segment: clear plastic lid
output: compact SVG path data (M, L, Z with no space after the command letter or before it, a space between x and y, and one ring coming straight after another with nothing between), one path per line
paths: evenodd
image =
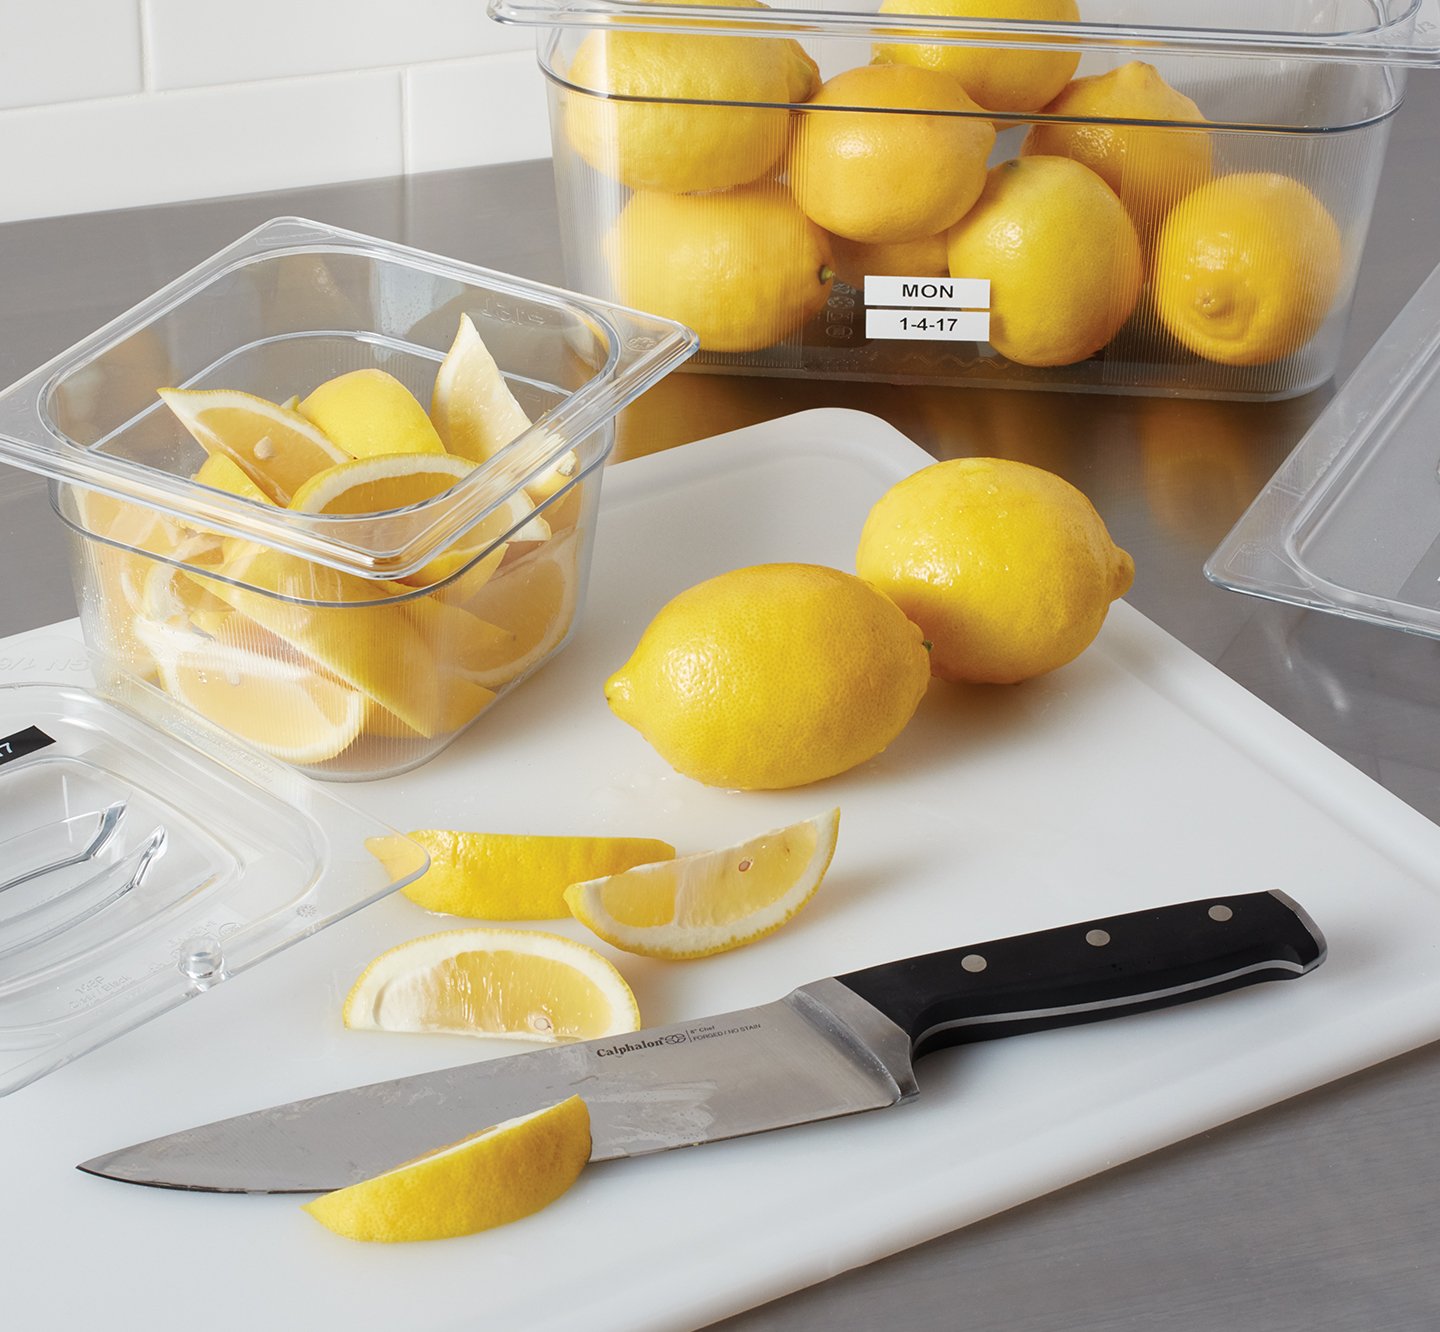
M1440 413L1440 270L1438 266L1323 412L1208 561L1204 572L1213 582L1236 590L1440 639L1440 435L1434 427Z
M1276 56L1346 61L1372 60L1401 65L1431 65L1440 61L1440 0L1170 0L1080 0L1080 22L1049 22L966 14L964 0L954 0L955 14L906 15L904 4L893 3L894 12L879 13L876 0L829 0L826 4L777 3L764 10L745 6L650 3L640 0L490 0L489 13L500 22L533 25L603 27L637 22L665 31L847 36L961 44L983 41L1015 46L1043 43L1068 49L1248 56Z
M366 838L395 832L292 770L228 737L147 685L118 676L105 695L95 689L91 660L78 642L58 637L12 640L0 662L0 1095L14 1090L397 889L424 871L429 859L417 844L406 872L395 878L366 849Z
M396 578L412 574L506 504L524 484L576 452L581 468L598 463L604 451L595 446L620 410L694 350L695 338L679 323L300 218L278 218L255 229L0 394L0 460L49 476L64 486L113 497L167 516L193 532L245 539L362 578ZM161 388L241 390L277 400L343 370L378 364L426 396L463 315L469 316L535 424L440 495L403 508L362 515L308 513L256 503L192 479L204 452L157 394Z

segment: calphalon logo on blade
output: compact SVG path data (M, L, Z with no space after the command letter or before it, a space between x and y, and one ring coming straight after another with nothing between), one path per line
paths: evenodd
M596 1057L616 1056L656 1047L704 1040L758 1030L761 1024L749 1023L725 1028L718 1028L712 1024L702 1025L650 1039L641 1038L631 1042L595 1049Z
M673 1033L653 1039L645 1039L607 1047L600 1047L595 1052L597 1057L605 1057L622 1055L644 1049L667 1045L686 1043L689 1038L685 1033Z

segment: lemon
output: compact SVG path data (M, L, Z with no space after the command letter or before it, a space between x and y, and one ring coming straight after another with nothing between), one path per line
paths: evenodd
M426 502L446 492L475 469L476 463L446 454L394 453L356 458L329 468L311 478L298 489L288 507L294 511L333 515L382 513ZM476 559L496 559L495 543L508 536L515 540L543 541L551 535L547 521L535 513L526 496L516 493L494 507L479 522L471 526L455 544L403 579L407 586L429 587L446 579Z
M936 235L906 242L867 244L836 237L831 240L837 279L862 292L865 276L891 276L924 277L948 276L948 234L943 232Z
M469 682L495 690L518 679L547 658L558 646L571 627L576 610L579 581L577 540L573 534L547 542L482 580L476 570L469 571L435 594L445 604L459 608L502 631L503 637L466 656L465 673Z
M557 1199L571 1187L588 1162L591 1150L589 1115L582 1098L572 1096L563 1102L507 1121L361 1183L332 1192L304 1204L304 1210L331 1231L351 1239L386 1243L449 1238L472 1234L531 1215Z
M455 635L440 627L428 635L417 621L435 617L438 604L427 598L408 602L394 601L395 585L376 584L258 546L232 555L223 578L187 571L206 590L402 720L409 727L428 738L458 730L494 699L493 692L457 675L453 658L436 650L433 643L453 644Z
M1006 161L991 170L979 203L948 233L950 275L991 280L990 342L1009 360L1028 366L1059 366L1081 361L1103 348L1127 321L1139 298L1142 275L1141 249L1136 229L1116 194L1089 168L1067 158L1035 156Z
M226 453L215 452L208 455L205 461L195 473L193 479L197 483L251 500L255 502L269 505L275 502Z
M606 240L605 252L614 285L623 303L677 320L695 331L704 350L719 352L750 352L770 346L798 331L826 302L834 274L827 235L800 211L787 189L771 183L718 193L692 196L637 191L623 208Z
M666 842L644 838L516 835L431 829L410 833L408 841L419 844L430 856L430 869L402 891L428 911L495 920L526 920L568 917L564 891L572 883L675 857L675 848ZM392 873L414 858L406 838L378 837L367 840L367 847Z
M614 966L593 949L556 934L508 929L473 928L426 935L390 949L375 959L356 981L343 1005L344 1024L352 1029L462 1034L552 1043L600 1038L639 1029L640 1018L633 994Z
M876 44L874 55L876 62L915 65L947 73L957 78L976 102L990 111L1019 112L1039 110L1060 92L1073 75L1080 59L1078 53L1049 48L1043 42L1012 48L990 43L978 35L969 46L920 41ZM962 18L1017 20L1036 22L1077 22L1080 14L1075 0L881 0L879 13Z
M272 501L285 505L298 487L313 474L351 457L301 414L257 396L235 390L179 390L166 388L158 391L162 399L207 453L223 453Z
M389 454L444 453L444 447L424 408L399 379L377 368L363 368L328 379L301 401L298 411L337 445L355 458Z
M1169 122L1206 122L1195 101L1171 87L1152 64L1134 60L1106 73L1072 80L1044 109L1045 114L1075 118L1078 123L1036 123L1022 143L1021 155L1067 156L1091 168L1122 198L1139 224L1156 226L1176 199L1210 178L1212 155L1209 131L1110 123L1116 119Z
M195 538L177 547L172 557L181 564L153 560L140 586L140 601L134 626L136 634L159 660L178 645L192 645L196 633L214 636L233 613L230 606L186 574L187 568L217 569L221 560L221 548L207 538Z
M342 753L360 734L364 711L364 697L290 652L285 644L255 628L226 624L212 640L202 640L172 656L160 656L160 679L170 695L238 737L280 760L297 764L319 763Z
M530 428L532 422L516 398L469 316L463 314L454 340L438 372L432 392L431 418L448 452L478 463L487 461ZM575 452L567 451L553 466L527 483L527 493L538 503L555 494L574 479L580 468ZM543 438L535 451L542 457L550 451Z
M713 33L703 35L614 29L588 34L565 71L563 126L569 142L590 166L631 188L679 193L720 189L754 181L775 166L786 146L789 126L788 102L811 85L792 41ZM713 4L722 0L680 0L684 3Z
M1098 635L1111 602L1129 590L1135 570L1130 556L1114 544L1102 520L1082 492L1052 473L1014 460L964 457L933 464L896 483L873 507L861 532L856 568L921 628L932 644L933 673L948 680L978 683L1013 683L1052 671L1077 657Z
M678 772L710 785L743 789L786 789L833 776L875 756L899 734L918 706L930 674L921 634L889 600L855 576L816 565L769 564L735 570L697 584L668 602L648 625L629 660L606 682L605 695L613 712L636 729Z
M946 230L976 201L985 183L986 160L995 142L995 129L957 81L948 75L907 65L879 65L849 69L826 82L800 116L788 174L792 189L803 212L826 230L852 240L869 243L915 241ZM946 112L942 115L909 114L918 111ZM872 108L868 110L813 109L809 108Z
M1153 280L1155 307L1163 324L1187 348L1210 361L1237 366L1265 365L1298 351L1315 335L1329 314L1339 290L1343 259L1342 240L1334 219L1309 189L1290 177L1270 172L1248 172L1219 177L1183 198L1166 218L1158 242Z
M832 860L838 835L839 809L768 833L734 847L685 857L667 863L647 865L572 885L563 896L574 916L606 942L625 951L667 959L691 959L729 951L774 932L795 916L815 894Z
M179 525L151 509L99 492L74 490L72 494L79 528L97 538L85 541L84 546L90 569L82 584L80 609L89 635L114 659L142 678L154 677L156 662L141 633L137 617L146 614L144 588L155 567L170 568L151 556L170 558L186 538Z

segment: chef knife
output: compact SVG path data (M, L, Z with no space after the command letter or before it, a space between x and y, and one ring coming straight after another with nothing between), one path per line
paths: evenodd
M324 1192L357 1182L507 1119L579 1093L591 1114L593 1162L653 1153L894 1105L918 1094L912 1063L942 1047L1133 1014L1311 971L1325 958L1325 939L1301 907L1274 890L1170 905L904 959L807 984L780 1000L759 1007L347 1089L222 1120L97 1157L78 1167L93 1174L152 1186L220 1192Z

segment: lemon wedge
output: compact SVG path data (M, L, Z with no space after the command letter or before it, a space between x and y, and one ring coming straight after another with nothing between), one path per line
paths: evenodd
M192 479L198 483L263 504L273 505L274 501L227 454L218 452L209 454Z
M374 583L259 546L231 549L223 578L213 578L192 570L185 573L219 599L377 703L427 739L459 729L493 699L493 692L457 674L439 657L436 644L448 638L442 629L429 634L416 621L443 612L443 605L428 598L416 603L393 601L394 585Z
M271 501L284 505L310 476L350 457L302 415L263 398L236 390L180 390L165 388L158 391L162 399L206 452L226 454Z
M288 506L295 511L333 515L382 513L423 503L444 493L475 469L475 462L445 454L397 453L348 460L312 477L295 493ZM494 569L501 558L488 548L508 534L513 541L543 542L550 537L550 528L523 493L518 492L497 505L467 531L459 541L403 580L411 587L429 587L448 578L483 556Z
M299 403L298 411L341 448L356 457L402 453L444 454L444 446L422 405L401 381L379 368L365 368L339 375L321 384Z
M579 1177L591 1154L591 1141L588 1109L579 1096L507 1121L361 1183L323 1195L302 1208L331 1231L354 1240L396 1242L449 1238L475 1233L531 1215L563 1195Z
M467 663L467 677L482 688L498 689L522 676L555 649L569 629L575 615L578 580L576 537L572 533L537 546L511 564L503 564L494 572L469 571L438 591L435 596L504 631L509 636L486 654L472 656Z
M364 719L364 697L296 656L285 644L253 626L226 625L210 640L198 640L192 647L158 657L161 681L169 694L226 730L279 759L296 764L318 763L337 756L358 737Z
M430 856L430 869L402 891L428 911L492 920L532 920L570 917L563 895L569 884L674 857L676 848L665 842L647 838L520 835L430 829L413 832L409 837L376 837L367 840L366 846L396 879L403 864L413 863L413 843L418 843Z
M839 809L771 832L738 846L641 867L569 886L564 897L574 916L606 942L625 951L667 959L694 959L733 949L773 932L793 917L815 894L833 857L838 834Z
M486 462L532 426L532 422L511 391L506 380L469 316L462 315L456 336L438 372L432 393L431 418L442 441L451 453L478 462ZM536 503L545 501L569 484L579 472L578 457L570 450L560 460L525 486ZM541 446L536 452L542 457L549 447Z
M343 1003L344 1025L354 1029L475 1035L551 1043L594 1039L637 1030L640 1015L631 989L610 962L594 950L561 936L533 931L477 928L442 932L417 938L379 955L361 975Z

